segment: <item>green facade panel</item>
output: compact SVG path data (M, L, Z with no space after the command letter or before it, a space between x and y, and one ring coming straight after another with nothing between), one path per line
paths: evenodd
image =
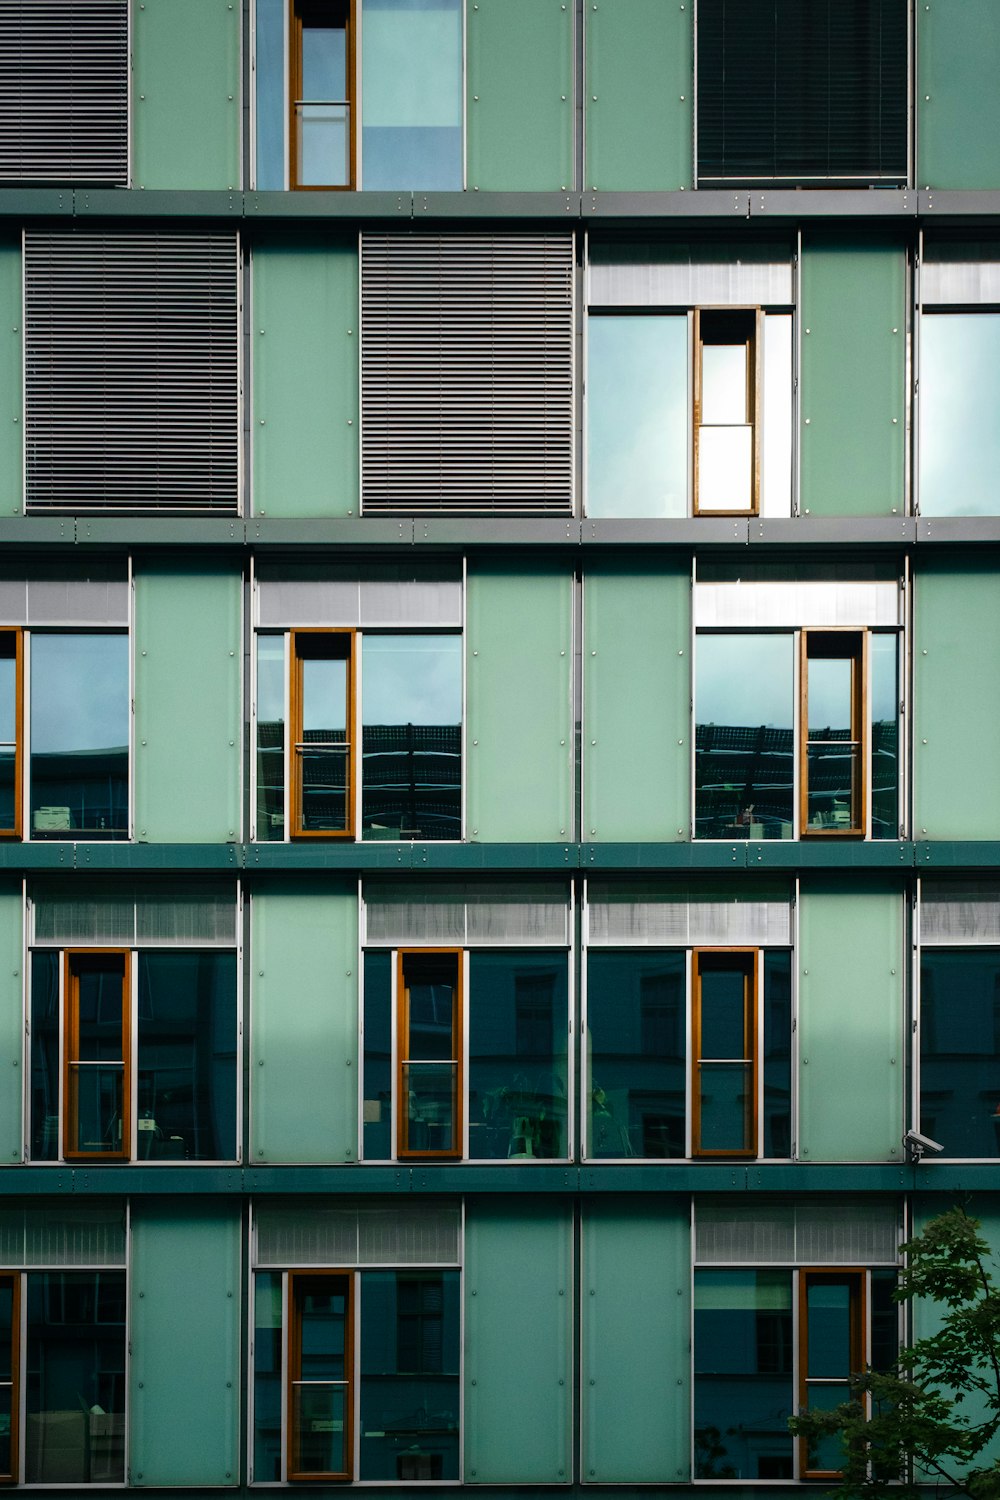
M623 1199L588 1203L583 1215L581 1309L582 1477L585 1482L621 1484L666 1483L690 1479L690 1401L691 1237L689 1204L684 1196L658 1202Z
M242 8L236 0L132 0L132 185L150 189L238 189L241 185L241 42Z
M904 891L855 874L849 884L810 876L801 883L799 924L799 1158L809 1162L894 1162L902 1159L905 1056L904 947Z
M801 464L800 505L804 514L818 516L903 514L904 508L904 464L906 437L906 256L902 243L838 237L819 231L804 234L801 270Z
M995 145L1000 133L1000 90L996 87L1000 62L1000 38L996 0L937 0L916 5L918 78L916 92L917 186L947 189L1000 189L1000 160Z
M292 885L278 891L256 892L252 896L250 1162L330 1164L358 1160L358 902L356 885L332 884L323 887Z
M258 242L253 251L253 513L284 517L323 517L357 515L359 508L359 354L358 255L355 243Z
M997 575L989 563L971 559L922 564L914 579L914 735L913 766L914 836L918 838L957 838L979 840L1000 837L1000 783L989 773L988 765L1000 740L1000 658L993 646L997 631ZM961 770L970 754L973 767Z
M9 1086L0 1093L0 1163L20 1162L23 1153L22 1075L24 1064L23 978L24 970L24 901L21 883L8 881L0 885L0 973L3 977L0 986L0 1076L7 1076Z
M586 82L584 188L601 191L671 191L693 187L693 6L668 5L659 0L590 0L584 5Z
M0 513L20 514L23 508L23 281L21 237L7 233L0 237L0 427L5 435L0 443Z
M232 1486L239 1481L241 1270L241 1221L239 1204L193 1204L189 1201L174 1203L133 1202L131 1214L129 1429L129 1483L143 1486Z
M242 578L234 568L144 560L135 569L135 823L137 839L144 842L217 842L238 840L241 832L241 800Z
M525 842L573 837L571 679L572 657L572 573L567 565L473 558L469 561L467 599L467 734L468 778L467 835L475 841Z
M544 1203L509 1200L467 1203L465 1238L465 1478L467 1483L560 1484L571 1480L573 1358L572 1349L573 1288L572 1267L573 1225L569 1209Z
M467 176L469 188L496 191L556 191L574 187L573 144L574 108L573 7L562 0L478 0L466 7L467 85Z
M665 559L655 564L610 561L587 567L584 583L584 624L583 835L586 840L687 840L690 829L691 766L689 736L691 692L690 671L691 594L690 569L686 560Z

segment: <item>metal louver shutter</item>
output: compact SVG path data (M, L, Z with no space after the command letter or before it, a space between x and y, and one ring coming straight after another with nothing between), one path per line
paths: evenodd
M368 513L565 514L572 513L573 240L568 234L363 235L362 247L362 367L363 509Z
M234 235L27 233L25 239L26 490L28 511L129 510L163 512L237 511L238 501L238 242Z
M907 0L697 0L698 184L703 187L723 182L751 185L807 185L813 182L905 185L907 178Z
M0 0L0 181L126 183L128 174L128 0Z

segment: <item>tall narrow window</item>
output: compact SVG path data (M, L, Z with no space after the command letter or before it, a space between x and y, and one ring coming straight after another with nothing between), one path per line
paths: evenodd
M800 683L801 696L800 737L801 826L803 835L863 836L866 829L865 725L867 696L867 637L865 632L807 630L801 634Z
M454 1157L462 1152L462 1043L461 952L424 950L399 952L398 993L398 1027L397 1150L399 1156Z
M66 954L65 982L66 1000L64 1055L64 1082L63 1153L66 1158L128 1159L130 1155L130 1116L129 953L119 951L71 951Z
M18 1475L19 1374L20 1312L20 1275L6 1272L0 1275L0 1482L16 1482Z
M342 630L292 633L292 733L293 739L292 836L332 835L353 836L354 782L354 725L355 717L353 657L354 633Z
M800 1275L799 1335L800 1339L799 1388L800 1406L807 1410L831 1410L849 1399L851 1375L864 1369L866 1362L864 1319L864 1273L860 1271L802 1271ZM841 1435L835 1434L811 1448L802 1439L801 1472L804 1477L837 1475L842 1464Z
M289 1479L350 1479L353 1471L353 1314L352 1275L344 1271L317 1272L289 1274L290 1328L287 1432L288 1436L287 1470Z
M354 117L353 112L355 35L352 0L294 0L291 17L290 64L290 184L292 188L346 188L354 186Z
M692 1120L692 1149L694 1155L748 1156L757 1154L756 1063L756 956L754 950L700 951L694 953Z
M759 405L760 379L758 326L761 314L757 309L696 310L695 312L694 451L695 478L694 513L757 513L759 506Z
M22 636L19 630L0 630L0 837L21 837L22 722Z

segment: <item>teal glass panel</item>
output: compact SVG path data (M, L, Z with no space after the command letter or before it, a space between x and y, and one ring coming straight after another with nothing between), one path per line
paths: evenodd
M27 1280L27 1345L25 1367L25 1479L28 1484L119 1483L124 1482L126 1277L123 1271L31 1273Z
M460 1276L458 1271L374 1271L362 1273L360 1324L360 1480L458 1480L459 1476L459 1426Z
M457 839L461 838L462 762L462 639L458 635L367 635L362 640L362 837L369 839Z
M893 1270L875 1270L870 1273L870 1317L871 1367L877 1371L888 1371L899 1355L899 1306L892 1300L897 1284L897 1273Z
M362 183L365 189L461 190L463 185L463 29L461 0L362 0Z
M0 1474L7 1475L11 1474L12 1454L11 1435L12 1401L13 1391L10 1383L2 1382L0 1386Z
M10 1382L13 1374L11 1359L12 1350L11 1339L13 1324L13 1281L7 1277L0 1281L0 1382ZM0 1472L10 1472L3 1466L0 1462Z
M128 636L124 634L52 634L34 634L31 639L30 772L30 836L34 839L110 840L128 838L128 777L130 701Z
M844 1451L840 1433L834 1434L809 1441L807 1467L810 1472L837 1472L844 1462ZM810 1411L831 1411L849 1399L849 1387L845 1384L834 1383L827 1385L812 1385L807 1388L807 1406Z
M764 956L763 1114L760 1147L763 1156L780 1158L790 1156L791 1147L791 952L769 949Z
M869 666L871 705L871 837L894 839L900 837L899 802L899 732L898 637L893 633L871 633L869 640Z
M699 634L696 653L695 832L697 838L792 839L794 830L793 636L744 633L734 634Z
M686 1150L686 960L684 952L668 953L591 951L588 962L587 1000L589 1043L588 1124L588 1155L595 1157L684 1157Z
M10 633L0 633L0 830L13 830L16 822L16 795L17 682L16 661L16 637Z
M550 955L528 951L472 952L469 962L469 1024L468 1047L469 1151L471 1159L508 1159L561 1158L567 1155L567 1095L568 978L566 953Z
M808 662L807 723L807 786L806 809L807 826L812 829L856 828L860 813L861 742L852 738L852 706L854 679L857 664L853 655L814 655L810 652Z
M253 1287L254 1348L253 1365L253 1478L258 1483L277 1482L281 1479L282 1435L282 1279L279 1273L263 1272L255 1275Z
M458 1150L460 1144L457 1139L457 1063L423 1062L404 1062L401 1067L402 1085L406 1115L406 1146L409 1151L433 1152Z
M793 1373L792 1272L727 1270L695 1272L694 1343L694 1477L700 1479L792 1479L793 1449L787 1421L793 1410Z
M349 1470L349 1459L346 1449L348 1428L347 1419L347 1392L344 1384L318 1381L306 1384L294 1383L292 1393L292 1419L297 1451L297 1472L308 1475L341 1474Z
M64 1103L68 1121L67 1146L94 1155L119 1153L123 1145L124 1075L123 995L124 958L120 954L92 955L72 960L77 1000L77 1044L75 1052L67 1039L67 1096Z
M458 961L455 955L409 954L404 961L407 1017L406 1035L398 1040L404 1059L402 1063L402 1098L398 1103L405 1126L400 1145L410 1152L456 1152L462 1147L458 1135L458 1066L456 1018Z
M923 950L921 960L920 1031L920 1130L944 1146L944 1156L962 1158L1000 1158L1000 950Z
M825 1278L809 1279L806 1287L808 1331L807 1379L823 1379L846 1380L851 1372L851 1283Z
M284 0L256 0L255 15L256 163L255 186L265 190L282 190L285 186L285 118L284 101L285 79L285 33Z
M256 833L259 841L281 840L284 836L285 806L284 780L285 698L285 640L283 636L259 635L257 639L257 780Z
M30 1155L33 1160L56 1160L59 1153L59 1096L60 1084L59 1015L59 954L55 952L36 952L31 955L31 1034L30 1087Z
M346 1277L318 1278L301 1290L298 1299L300 1341L300 1380L305 1381L343 1381L346 1377L347 1289Z
M390 952L370 952L365 955L364 967L363 1153L366 1159L383 1160L391 1158L392 1050L391 1021L392 995L392 958Z
M685 517L688 513L688 426L689 340L687 316L602 316L590 316L587 327L587 514L594 517Z
M924 313L920 325L919 446L919 508L924 516L1000 515L1000 487L996 484L1000 466L1000 424L996 421L1000 399L1000 313Z
M746 1149L748 1142L748 1125L752 1107L752 1065L746 1064L701 1062L699 1066L700 1110L700 1146L703 1151L738 1151Z

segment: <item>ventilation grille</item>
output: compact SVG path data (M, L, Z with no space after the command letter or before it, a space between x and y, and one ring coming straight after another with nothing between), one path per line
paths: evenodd
M25 238L25 347L27 504L32 511L236 512L238 500L238 397L237 244L235 236L179 235L29 234Z
M713 1201L696 1207L696 1261L701 1264L762 1265L766 1264L833 1265L859 1265L896 1264L901 1227L896 1205L888 1202L848 1203L748 1204L745 1199L741 1202Z
M923 880L921 886L919 931L921 945L1000 946L1000 885L980 883L939 885Z
M117 892L83 897L77 892L52 891L33 895L33 940L36 945L53 946L235 946L237 939L237 898L233 888L218 890L189 887L182 891L143 891L136 894Z
M384 1209L371 1205L343 1205L333 1208L313 1203L292 1206L262 1205L255 1217L255 1265L259 1267L348 1267L358 1265L455 1265L460 1263L461 1218L457 1205L426 1203Z
M588 885L587 929L589 945L725 945L740 944L788 946L791 942L791 907L788 895L781 899L759 900L734 899L722 900L691 899L681 895L655 892L630 885L609 886L593 882Z
M125 1226L123 1210L119 1207L92 1206L87 1208L0 1208L0 1264L6 1267L112 1267L125 1265Z
M128 174L128 0L0 0L0 181L126 183Z
M364 235L362 245L362 377L363 507L366 512L501 514L569 514L572 510L572 293L573 243L570 235Z
M365 940L369 945L402 946L409 944L482 945L566 945L569 940L569 911L567 887L558 884L535 887L490 885L487 889L450 885L431 888L425 883L418 887L365 885Z

